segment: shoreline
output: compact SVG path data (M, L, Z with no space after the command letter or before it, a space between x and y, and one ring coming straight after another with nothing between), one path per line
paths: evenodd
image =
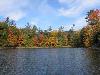
M48 49L61 48L87 48L87 47L75 47L67 46L63 46L61 47L3 47L5 48L0 47L0 49ZM100 49L99 47L93 47L95 48L91 47L88 47L89 50L90 49Z
M61 47L8 47L0 48L1 49L28 49L26 48L31 49L46 49L59 48L85 48L83 47L73 47L67 46L63 46Z

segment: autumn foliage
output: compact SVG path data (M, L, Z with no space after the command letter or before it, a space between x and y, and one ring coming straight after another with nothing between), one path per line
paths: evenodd
M15 24L16 23L12 23L15 21L10 22L9 18L7 17L5 21L1 22L0 23L0 47L88 47L99 46L100 44L100 10L98 9L94 10L90 10L87 15L86 20L88 24L85 27L78 31L74 31L73 28L75 25L73 24L72 28L68 31L64 31L62 26L57 29L59 30L53 30L51 26L46 30L44 30L44 31L37 28L38 27L34 25L32 28L28 22L25 28L17 28Z
M96 9L97 10L90 10L90 12L88 12L88 15L86 19L89 21L86 21L90 24L83 28L84 35L83 33L84 39L83 37L83 42L86 47L90 47L96 44L97 43L99 43L100 40L94 40L100 38L95 36L97 35L95 34L100 35L97 33L100 33L100 10ZM97 41L98 41L99 42L97 42Z

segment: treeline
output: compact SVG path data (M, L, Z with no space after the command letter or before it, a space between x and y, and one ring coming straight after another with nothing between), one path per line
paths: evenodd
M72 25L74 26L68 31L64 31L62 26L57 30L52 30L52 28L50 27L46 30L41 30L34 25L32 28L28 22L25 28L18 28L16 27L16 23L12 20L11 20L7 17L5 21L1 21L0 24L0 47L99 47L100 45L100 10L96 9L97 10L90 10L87 14L86 20L88 24L85 27L78 31L73 31L73 27L76 25Z

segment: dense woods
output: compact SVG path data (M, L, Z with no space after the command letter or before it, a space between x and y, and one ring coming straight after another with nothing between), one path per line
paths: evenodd
M87 22L87 26L86 26L80 30L78 31L74 31L73 28L75 25L73 25L73 27L68 31L64 31L62 26L57 30L52 30L52 27L50 27L46 30L41 30L34 25L32 28L28 22L25 28L17 28L16 25L15 21L9 19L9 17L8 17L3 21L0 22L0 47L99 47L100 45L100 10L96 9L97 10L91 10L88 12L87 13L87 17L85 18Z

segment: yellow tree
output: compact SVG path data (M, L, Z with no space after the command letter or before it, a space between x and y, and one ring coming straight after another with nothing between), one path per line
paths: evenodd
M37 47L38 47L39 44L37 35L34 35L33 40L34 46Z
M38 42L39 40L39 46L42 46L44 42L44 36L43 32L40 32Z
M57 38L58 32L55 30L51 32L50 35L49 42L50 46L55 47L57 46L58 40Z
M91 26L86 26L84 29L84 35L83 33L84 39L83 37L83 42L86 48L87 47L91 47L93 44L93 30Z
M90 12L88 12L88 16L86 18L89 25L84 28L84 39L83 37L84 42L83 40L85 46L87 47L91 47L94 43L94 42L97 37L95 35L98 33L100 33L100 10L96 9L97 10L90 10Z
M17 43L19 47L22 47L24 44L24 35L22 31L21 30L20 28L18 31L17 39Z

